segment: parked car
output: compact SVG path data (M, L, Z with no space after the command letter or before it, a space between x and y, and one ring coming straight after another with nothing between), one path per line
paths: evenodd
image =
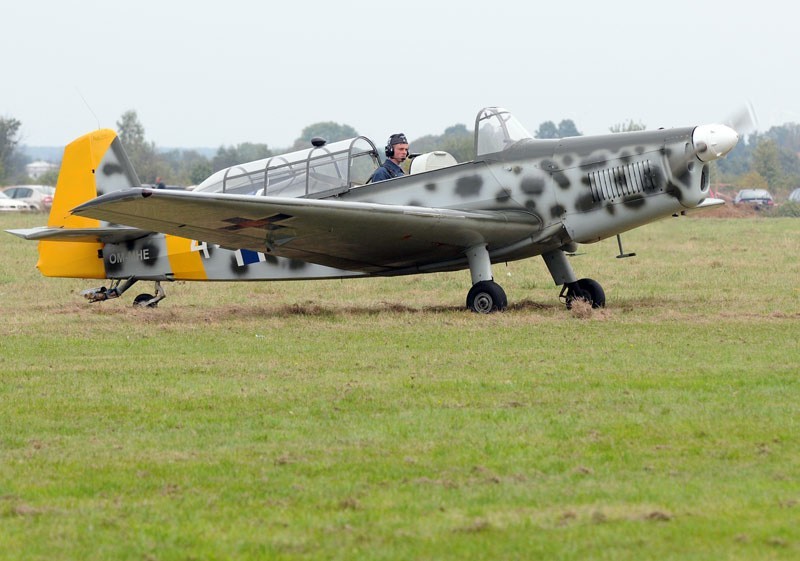
M795 188L789 196L789 201L797 203L800 203L800 188Z
M28 203L24 201L11 199L4 193L0 190L0 212L15 211L31 211L35 209Z
M774 203L772 196L766 189L744 189L739 191L734 200L734 204L749 204L756 207L757 209L766 206L772 206Z
M47 212L51 209L55 188L51 186L39 185L20 185L3 188L3 191L8 197L17 200L24 201L35 208L36 211Z

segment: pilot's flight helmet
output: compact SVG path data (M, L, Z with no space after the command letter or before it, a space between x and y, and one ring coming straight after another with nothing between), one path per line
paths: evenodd
M388 140L385 148L385 153L387 158L391 158L394 157L394 145L399 144L408 144L408 141L404 133L397 133L391 135Z

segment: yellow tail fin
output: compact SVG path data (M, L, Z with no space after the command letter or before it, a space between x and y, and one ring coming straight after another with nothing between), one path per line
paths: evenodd
M66 146L56 187L56 191L48 221L48 227L65 228L95 228L101 226L100 221L70 214L71 209L102 194L121 189L141 185L115 132L109 129L100 129L80 137ZM38 268L43 275L57 277L94 278L106 278L101 252L103 244L97 243L50 241L41 241L38 246L39 254Z

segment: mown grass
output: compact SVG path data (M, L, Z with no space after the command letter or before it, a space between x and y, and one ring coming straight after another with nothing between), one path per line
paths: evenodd
M0 254L0 559L796 559L800 554L800 355L799 222L795 219L670 219L626 234L625 250L639 253L635 259L617 260L615 239L586 247L572 260L579 275L596 278L606 289L608 308L565 310L540 259L494 267L512 305L503 315L479 316L462 310L470 278L467 272L391 279L271 283L176 283L167 286L169 296L156 311L129 308L130 299L88 305L77 295L93 281L41 278L35 270L35 245L6 235ZM41 216L0 217L2 228L39 224Z

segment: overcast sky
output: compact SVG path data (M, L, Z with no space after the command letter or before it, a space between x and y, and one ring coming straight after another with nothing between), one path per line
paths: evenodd
M136 109L148 138L160 147L212 147L256 141L277 149L291 144L305 126L322 120L350 125L382 146L390 133L404 131L411 140L461 122L471 129L476 112L485 105L509 108L532 133L542 121L572 119L583 134L605 134L611 125L632 119L652 128L722 121L749 100L757 111L760 130L800 119L798 4L775 0L711 2L684 0L650 3L640 0L541 2L521 0L362 2L343 0L206 1L140 0L136 2L27 0L6 8L0 42L3 63L0 87L0 116L21 120L23 144L60 146L98 126L114 128L123 112Z

